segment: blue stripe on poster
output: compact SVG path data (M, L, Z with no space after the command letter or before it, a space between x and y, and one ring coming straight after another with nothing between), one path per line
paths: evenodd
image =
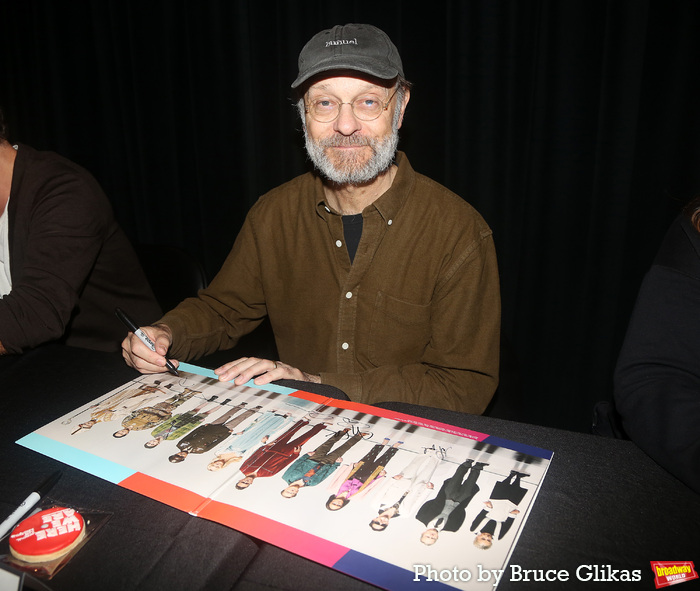
M32 433L15 442L23 446L111 482L117 484L135 473L133 470L100 457L83 451L36 433Z
M418 583L421 589L454 591L454 586L445 584L439 580L440 575L446 576L446 572L440 573L434 571L429 573L426 571L419 579L414 571L410 571L361 553L350 550L332 567L335 569L383 588L393 590L403 590L412 588ZM449 576L453 577L454 573L449 570ZM425 565L420 565L418 570L423 573L420 567Z
M523 453L531 456L538 457L548 460L552 460L553 452L536 447L493 436L489 436L483 441L486 443Z

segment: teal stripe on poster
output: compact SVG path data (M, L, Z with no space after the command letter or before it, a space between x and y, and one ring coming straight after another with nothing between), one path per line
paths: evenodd
M57 441L36 433L32 433L15 442L23 446L111 482L117 484L135 473L133 470L91 454L77 449Z
M218 379L218 377L213 370L190 364L182 362L178 365L178 370L179 370L216 379Z
M216 379L218 379L218 377L213 370L182 362L179 365L178 369L183 371ZM263 386L257 386L252 379L245 384L246 387L262 389L283 394L288 394L298 391L294 389L270 383Z

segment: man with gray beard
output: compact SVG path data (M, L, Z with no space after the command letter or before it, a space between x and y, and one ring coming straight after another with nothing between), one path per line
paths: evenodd
M233 360L215 370L220 380L242 384L253 378L258 386L280 379L297 379L337 386L356 402L369 403L394 400L479 414L487 407L498 382L500 314L499 282L492 232L479 214L459 196L413 170L404 153L397 151L398 135L411 94L398 51L386 34L372 25L350 24L318 32L305 46L299 55L299 73L292 86L297 95L308 155L316 169L268 192L253 206L227 260L209 287L165 315L156 325L144 329L157 345L154 353L131 335L122 344L125 361L143 373L164 372L165 354L184 361L231 347L269 316L281 361L249 357Z

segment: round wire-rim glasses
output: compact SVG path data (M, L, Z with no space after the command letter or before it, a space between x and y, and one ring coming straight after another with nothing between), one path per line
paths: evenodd
M351 102L338 102L328 98L324 98L316 100L310 103L305 103L305 113L309 114L316 122L325 123L331 122L339 117L342 105L349 104L354 116L361 121L371 121L377 119L383 112L387 110L393 98L399 90L398 85L386 102L366 96L361 97Z

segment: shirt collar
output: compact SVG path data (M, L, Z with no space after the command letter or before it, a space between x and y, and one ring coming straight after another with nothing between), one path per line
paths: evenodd
M414 172L405 154L397 150L395 161L398 168L396 175L390 188L370 205L367 209L375 208L385 221L395 220L406 200L414 183ZM328 215L337 215L326 202L321 179L317 174L315 188L317 196L316 209L321 218L328 219Z

